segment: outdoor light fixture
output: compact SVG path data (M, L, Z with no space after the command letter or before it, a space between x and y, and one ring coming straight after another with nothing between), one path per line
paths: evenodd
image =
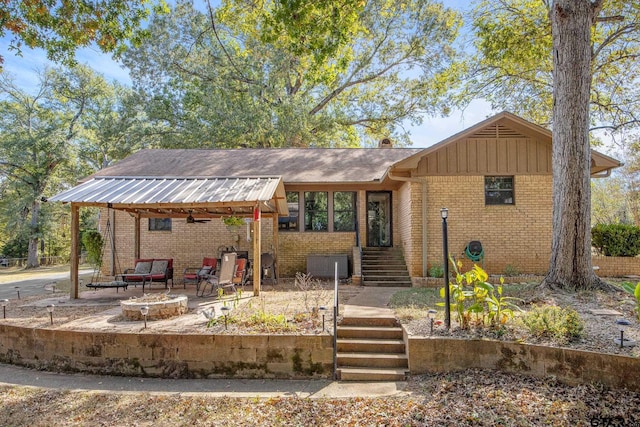
M9 301L8 299L1 299L0 302L0 304L3 308L3 319L6 319L6 306L8 305Z
M227 330L228 326L228 314L230 310L230 308L226 306L221 307L221 309L224 314L225 322L225 330Z
M56 291L57 282L53 281L54 282L50 282L51 290L52 288L52 293L55 293Z
M450 316L450 299L449 276L448 253L448 231L447 226L448 210L449 209L445 208L440 209L442 220L443 248L443 254L444 278L445 300L445 322L447 330L450 330L451 325Z
M327 307L325 306L321 306L317 309L322 312L322 330L324 333L325 329L325 314L327 311Z
M17 298L19 301L20 297L20 287L18 286L13 287L16 289L17 294Z
M46 306L47 312L49 313L50 317L50 322L52 326L53 324L53 313L55 306L52 304L50 304Z
M620 333L620 338L613 341L620 345L620 348L627 347L633 347L636 343L632 340L624 337L624 333L631 324L629 320L621 318L616 320L616 325L617 323Z
M149 306L143 306L139 309L141 313L144 318L144 327L146 330L147 326L147 318L149 311Z
M437 313L438 312L434 309L429 309L427 313L430 320L430 333L432 336L433 332L433 329L435 317Z

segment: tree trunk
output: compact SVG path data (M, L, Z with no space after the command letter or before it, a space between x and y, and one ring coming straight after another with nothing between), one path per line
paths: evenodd
M590 0L562 0L553 2L550 15L552 25L554 76L554 92L552 142L553 194L553 224L551 256L549 270L542 284L554 288L589 289L603 284L593 273L591 255L591 232L590 209L591 204L590 179L589 105L591 78L591 28L594 22L595 9Z
M30 234L29 238L28 251L27 263L26 268L35 268L39 266L38 254L39 232L39 225L40 203L37 201L33 201L31 209Z

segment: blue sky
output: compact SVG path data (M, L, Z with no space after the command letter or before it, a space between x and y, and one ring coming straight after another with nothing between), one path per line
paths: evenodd
M423 124L419 126L405 126L411 133L414 148L427 147L434 144L483 120L496 112L491 110L490 105L483 100L475 100L463 111L453 110L448 117L424 117ZM28 91L38 85L37 72L47 66L53 66L47 59L45 52L39 49L35 50L25 48L21 57L2 49L2 54L4 58L4 71L13 75L17 84ZM76 57L80 63L86 64L103 75L110 81L118 81L124 84L131 85L131 80L127 70L117 62L112 60L110 55L101 53L97 48L90 47L78 50ZM469 9L469 2L461 0L447 0L443 2L449 7L460 10ZM0 39L4 46L8 45L9 38Z

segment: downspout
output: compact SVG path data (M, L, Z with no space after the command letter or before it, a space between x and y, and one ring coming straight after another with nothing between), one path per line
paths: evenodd
M421 200L421 211L422 233L422 277L427 277L428 273L427 262L427 193L427 184L426 177L403 177L395 175L390 170L386 175L391 179L397 181L412 182L421 183L421 191L422 195Z

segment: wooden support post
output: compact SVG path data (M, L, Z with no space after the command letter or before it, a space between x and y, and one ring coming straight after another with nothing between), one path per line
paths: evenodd
M274 283L278 284L276 279L280 277L279 273L279 269L277 261L278 257L279 233L279 217L277 211L273 215L273 247L274 269L273 273L274 277Z
M141 223L140 216L136 214L135 218L134 229L134 259L140 259L140 235L141 231L140 227Z
M254 256L253 263L253 286L254 296L260 296L261 280L261 225L260 223L261 215L259 204L257 203L254 208L253 223L253 252Z
M70 266L70 299L78 299L79 295L79 279L78 275L79 271L79 247L80 249L79 241L80 237L79 232L79 207L72 203L71 206L71 243Z

